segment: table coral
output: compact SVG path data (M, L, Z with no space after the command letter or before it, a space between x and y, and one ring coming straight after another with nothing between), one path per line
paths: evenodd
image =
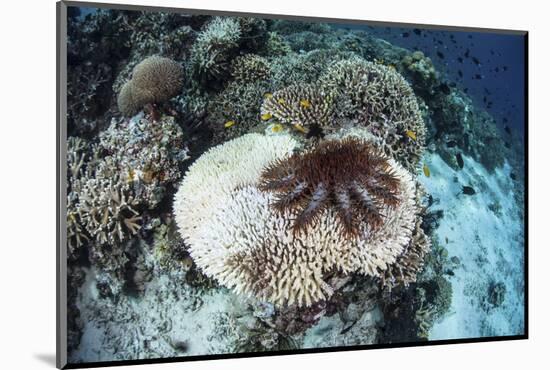
M298 144L286 135L268 136L249 134L213 148L191 166L175 198L174 211L181 234L190 247L190 253L197 265L208 275L239 293L247 294L281 305L307 306L331 296L334 290L325 280L326 273L337 271L346 274L355 272L379 278L403 253L411 239L418 211L415 200L415 183L407 172L392 159L388 160L394 174L399 180L399 203L393 208L383 208L384 222L375 232L366 223L362 223L357 236L346 236L334 210L327 209L306 229L295 232L292 225L297 213L288 209L281 213L270 206L277 200L273 194L259 190L258 185L263 168L274 160L287 158ZM215 188L206 184L221 184L225 186Z

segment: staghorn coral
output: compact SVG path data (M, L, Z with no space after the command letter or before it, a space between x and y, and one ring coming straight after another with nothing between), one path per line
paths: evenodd
M157 56L153 56L145 59L134 67L131 80L127 81L122 87L118 96L117 102L120 112L127 116L134 115L147 104L164 102L180 93L183 86L183 68L179 63L167 58Z
M314 85L303 84L299 85L292 85L277 91L264 99L261 108L261 114L275 117L283 123L306 128L313 127L325 127L331 124L333 112L332 96L319 89Z
M399 201L398 195L399 181L389 163L388 158L370 144L356 139L345 139L340 141L335 140L323 142L313 149L305 153L295 154L288 158L273 162L263 171L258 189L277 194L272 205L277 211L294 210L298 212L293 225L293 231L305 230L316 222L325 209L330 208L334 209L338 220L346 235L358 236L361 231L361 225L365 223L369 225L369 230L374 233L383 223L383 208L395 208Z
M91 178L82 184L82 188L79 195L79 202L77 206L77 211L83 225L91 236L100 244L116 244L127 240L129 236L136 234L140 227L139 223L141 218L135 209L139 203L133 195L130 189L122 183L115 173L114 178L98 177Z
M189 72L194 83L207 89L210 84L214 83L227 77L230 71L230 63L238 48L241 35L241 26L237 18L227 17L214 17L211 21L207 23L203 29L199 34L192 48L189 63Z
M408 169L415 170L424 149L425 143L426 131L416 98L411 88L401 75L392 68L366 61L360 58L354 58L338 62L329 67L319 81L322 88L335 94L334 103L338 108L337 115L342 119L352 120L354 124L368 127L386 153L396 159Z
M334 210L328 208L305 230L293 231L293 220L298 213L288 210L280 212L270 207L276 199L273 194L259 190L257 185L264 167L271 162L289 156L297 143L287 135L267 136L248 134L212 149L196 161L186 175L175 198L174 211L179 229L197 266L207 275L238 292L281 305L309 306L318 301L325 300L333 294L334 289L328 282L328 276L336 271L343 274L356 273L378 277L395 262L411 239L417 213L415 199L415 185L409 174L392 159L387 160L398 180L398 204L393 208L383 208L385 222L374 232L367 224L362 224L358 236L344 237L345 233ZM207 184L225 184L211 188Z
M252 54L248 54L236 57L233 61L231 67L232 71L231 74L236 81L247 83L254 82L260 80L267 80L270 75L270 68L268 60L260 56Z

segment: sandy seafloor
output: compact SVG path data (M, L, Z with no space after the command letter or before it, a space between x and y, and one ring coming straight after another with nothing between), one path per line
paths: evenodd
M523 232L520 211L514 199L514 190L508 163L491 173L470 157L464 156L464 169L456 171L447 165L438 154L426 153L424 160L431 170L430 177L420 176L421 181L434 200L430 210L443 210L443 217L433 235L448 251L449 258L458 257L459 265L448 278L452 284L453 296L450 310L433 325L428 340L472 338L495 336L520 335L524 330L524 253ZM205 291L195 291L177 282L185 277L183 273L159 273L146 287L145 294L139 298L125 297L114 305L106 303L106 311L116 307L114 312L98 314L96 310L101 309L92 271L88 271L86 284L81 290L79 305L82 315L87 316L79 349L70 354L75 363L130 358L134 359L228 353L236 342L249 340L238 328L244 324L239 317L239 313L247 303L246 299L235 295L223 287ZM379 310L375 308L366 312L346 335L340 335L345 325L339 316L324 317L314 326L305 332L301 342L301 348L314 348L360 344L367 344L376 337L376 327L382 318ZM496 307L487 302L490 283L505 283L504 301ZM476 194L470 196L461 193L463 184L477 188ZM357 338L365 341L357 344Z
M429 194L439 201L432 205L432 209L444 209L444 215L433 236L447 249L450 257L455 256L459 258L460 264L449 278L453 291L451 307L442 319L435 323L430 332L429 339L454 339L523 334L524 328L524 245L523 226L515 200L513 183L510 177L510 167L507 163L501 168L497 168L494 174L490 174L483 166L464 155L464 168L460 171L453 170L437 155L427 154L425 161L431 170L431 177L420 176L421 181ZM490 282L502 282L507 287L503 303L498 307L492 307L486 303ZM471 196L461 194L463 185L468 185L478 189L476 194ZM497 215L488 207L499 202L500 210Z

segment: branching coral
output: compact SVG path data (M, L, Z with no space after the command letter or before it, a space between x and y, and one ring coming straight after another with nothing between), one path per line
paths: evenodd
M118 96L118 106L120 111L125 115L130 116L136 113L147 104L164 102L180 93L183 85L183 68L179 63L167 58L156 56L152 56L144 60L135 67L132 73L132 79L124 84Z
M137 197L150 208L155 207L162 199L165 187L179 179L180 175L178 167L180 163L188 158L188 150L184 142L182 130L175 122L173 117L164 116L157 122L153 123L142 117L138 117L129 121L113 122L109 128L100 135L99 148L110 156L114 168L113 172L119 173L122 181L131 186Z
M271 205L277 200L273 194L259 190L257 186L263 168L271 162L288 157L297 144L286 135L268 137L255 134L249 134L214 148L205 154L192 166L184 179L176 196L174 210L181 234L190 247L190 253L197 265L209 276L240 293L249 294L276 304L307 306L331 296L334 290L327 282L327 276L335 271L345 274L358 273L378 277L393 264L410 241L416 218L415 185L409 174L392 159L387 160L400 187L396 192L399 201L394 208L386 207L382 209L384 221L375 231L363 222L357 236L344 237L345 233L334 210L327 207L306 229L294 231L293 225L298 213L290 210L278 212ZM221 183L225 186L207 186Z
M328 126L332 122L333 108L332 96L318 89L315 85L302 84L300 85L293 85L273 93L272 95L265 98L261 108L261 115L272 116L284 123L296 126L297 125L305 128L312 127L323 127Z
M78 212L83 224L86 229L95 239L99 244L115 244L123 242L130 236L136 234L140 227L139 223L141 218L135 208L139 203L132 194L129 188L124 186L117 177L109 179L105 178L92 178L83 184L82 191L79 196Z
M260 56L252 54L247 54L235 58L232 63L232 75L236 81L247 83L254 82L260 80L268 80L270 73L270 68L268 60Z
M379 144L387 154L395 158L408 169L414 170L424 149L426 132L416 98L407 82L392 68L382 65L368 62L360 58L355 58L341 61L329 67L319 82L323 88L336 94L335 103L338 108L337 115L342 118L350 119L359 125L367 126L377 139Z
M293 226L294 230L305 230L316 221L327 208L334 209L340 224L347 235L358 236L362 229L361 225L367 223L372 233L379 229L383 222L383 209L394 208L399 202L398 192L399 182L390 165L388 158L371 145L356 139L347 139L340 141L326 141L304 154L295 154L287 159L275 161L262 173L259 188L264 191L275 192L273 207L279 211L294 210L297 214Z
M276 32L268 32L268 38L266 42L267 53L273 56L277 56L291 54L292 50L287 42L285 42L281 36Z
M208 104L208 110L209 114L207 120L214 133L214 141L219 142L229 138L234 138L246 133L256 125L260 124L260 106L265 94L270 91L269 83L261 80L245 83L236 80L228 83L226 87L212 98ZM230 127L226 128L225 123L231 121L235 123Z
M230 62L234 55L238 46L241 35L241 27L238 18L226 17L214 17L204 28L199 34L192 48L189 64L190 72L193 82L205 87L210 83L224 78L229 74L230 66Z
M164 116L160 121L154 124L141 117L129 121L113 122L109 128L101 134L99 143L86 155L86 145L80 140L69 139L68 157L69 173L68 216L68 245L71 256L86 241L92 240L99 245L119 244L139 231L141 220L141 213L144 207L153 208L163 199L165 187L177 180L180 175L178 168L179 163L187 158L187 149L184 144L182 131L175 123L173 118Z

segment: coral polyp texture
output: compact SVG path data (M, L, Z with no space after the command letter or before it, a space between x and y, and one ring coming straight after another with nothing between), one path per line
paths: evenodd
M132 78L123 85L119 94L117 102L120 112L127 116L134 115L147 104L164 102L175 96L180 94L183 86L183 81L184 69L180 64L168 58L157 56L152 56L145 59L133 68Z
M332 123L333 107L333 103L332 96L319 89L317 86L310 84L296 84L277 91L265 98L261 108L261 114L267 117L272 116L279 120L283 123L293 125L299 125L305 128L312 127L326 127Z
M204 87L210 82L224 78L229 73L231 60L236 52L241 35L241 28L238 19L225 17L214 17L211 21L207 23L199 34L192 48L189 63L189 69L190 75L195 83Z
M295 154L288 158L271 163L262 174L259 187L263 191L273 192L276 198L272 206L279 211L291 210L297 213L293 226L294 231L305 230L319 218L326 208L333 209L342 228L347 235L357 236L361 233L363 224L368 224L369 231L374 232L383 224L384 208L395 208L399 202L399 181L392 168L387 157L371 144L355 139L346 139L341 141L335 140L323 142L305 154Z
M416 185L409 173L393 160L365 149L372 160L370 172L373 176L372 186L379 192L376 199L373 191L373 202L388 201L393 206L383 205L376 209L383 221L373 226L367 222L357 223L351 233L346 231L337 207L324 207L307 223L296 230L295 221L303 210L291 208L277 210L273 206L279 200L272 192L259 190L267 183L260 178L270 164L291 161L293 150L298 150L297 142L288 135L268 136L249 134L211 149L192 165L185 177L175 198L174 210L179 228L194 261L202 271L238 293L245 294L280 305L307 306L330 297L335 289L328 283L328 276L335 272L343 274L357 273L379 278L399 257L405 254L412 237L418 210L415 200ZM391 195L382 195L376 181L390 183ZM353 141L345 141L338 144L328 142L327 146L367 145Z
M270 67L267 59L257 55L251 54L245 54L247 55L236 57L232 63L232 71L231 73L235 80L241 82L246 83L255 82L259 80L267 80L270 75Z
M425 146L426 131L416 98L409 84L394 68L370 62L358 57L340 61L329 66L319 82L322 88L335 94L335 105L339 107L337 115L342 119L351 120L355 125L368 127L386 153L396 159L408 169L414 170L420 159Z

